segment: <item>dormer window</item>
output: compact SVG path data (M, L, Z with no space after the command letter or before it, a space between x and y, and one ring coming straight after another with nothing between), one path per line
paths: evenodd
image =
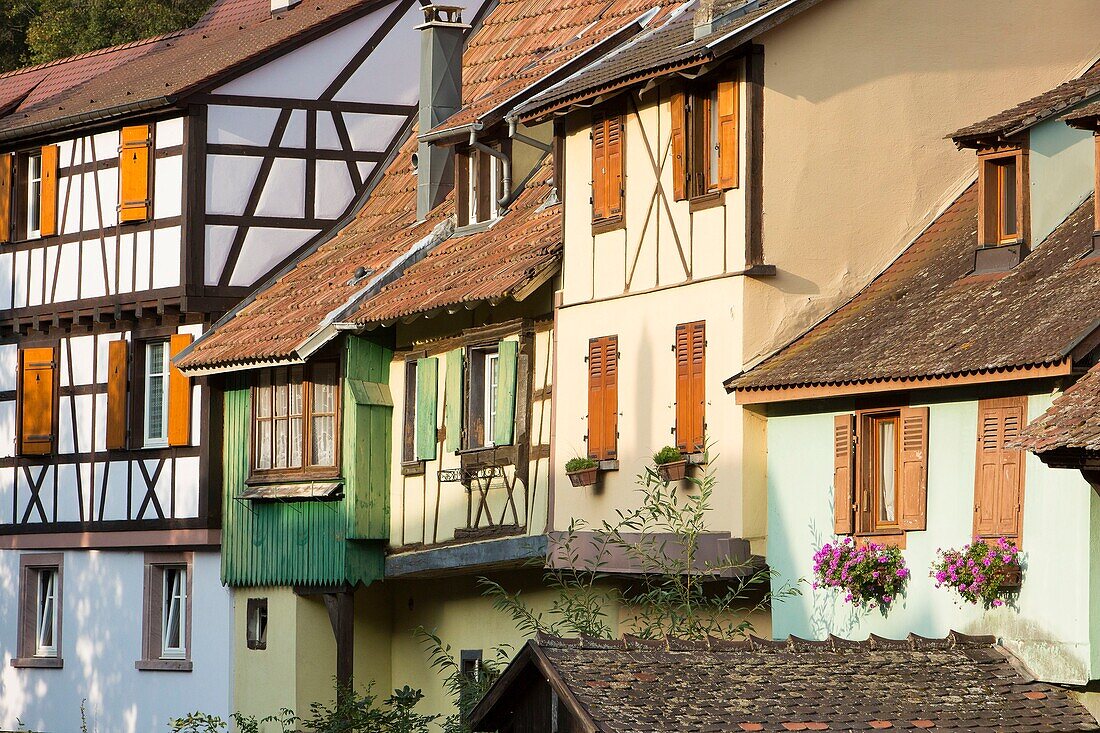
M1004 146L979 151L980 168L979 187L980 206L979 221L979 245L994 246L1020 243L1026 241L1027 222L1025 218L1027 195L1027 156L1023 146Z
M732 72L725 72L725 78L712 79L672 93L671 100L674 196L677 200L710 197L739 186L739 84Z
M475 148L468 148L457 151L455 164L456 180L456 210L459 227L492 221L499 216L499 201L505 196L504 183L504 167L502 159L483 150ZM502 151L502 144L496 143L488 146L499 152Z

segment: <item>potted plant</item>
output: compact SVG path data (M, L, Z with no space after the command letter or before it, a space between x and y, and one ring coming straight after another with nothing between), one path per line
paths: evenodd
M1018 548L1008 538L1002 537L993 542L977 539L960 549L938 550L938 559L931 565L930 576L936 580L936 587L947 587L955 590L965 602L976 604L980 602L987 608L1004 606L1003 595L1005 591L1018 589L1021 584L1022 571Z
M687 460L676 447L666 446L653 455L653 461L662 480L667 483L684 479L686 475Z
M566 462L566 472L573 486L578 487L590 486L596 484L598 469L598 464L592 458L577 456Z
M888 547L872 542L857 546L849 536L842 541L824 544L813 557L814 588L832 588L845 593L844 600L859 608L872 609L879 606L885 612L903 589L910 575L900 551L897 547Z

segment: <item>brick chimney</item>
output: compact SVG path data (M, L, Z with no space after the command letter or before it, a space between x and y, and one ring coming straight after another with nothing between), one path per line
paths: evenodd
M462 102L462 56L465 32L470 26L462 22L461 7L433 4L423 7L425 22L417 27L421 34L418 134L423 135L458 111ZM421 140L417 153L417 217L422 220L454 188L453 149L449 146L435 146Z

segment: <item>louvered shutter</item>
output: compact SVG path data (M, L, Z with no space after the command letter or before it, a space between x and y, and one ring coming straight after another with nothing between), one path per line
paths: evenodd
M591 136L592 158L592 214L593 220L603 220L609 216L609 208L608 193L609 189L608 176L607 118L598 114L593 121Z
M41 237L57 235L58 217L58 198L59 150L57 145L48 145L41 148L41 188L40 221L39 226Z
M834 422L834 532L839 535L853 534L853 508L855 493L855 416L851 414L835 415Z
M623 123L622 116L615 115L606 119L606 163L607 167L606 184L607 218L617 218L623 215L624 202L623 178L624 174Z
M682 90L672 92L670 99L671 125L670 129L673 185L673 195L675 200L686 200L686 178L687 162L685 158L686 144L685 132L686 122L686 96Z
M928 456L928 431L929 411L927 407L911 408L907 407L900 410L900 501L899 522L902 530L924 530L926 526Z
M458 348L448 352L446 359L446 370L444 407L445 447L448 452L456 452L462 447L462 438L464 395L463 369L464 349Z
M107 426L106 447L111 450L124 449L127 443L128 391L128 341L120 339L109 343L108 350L107 399Z
M185 376L170 360L168 388L168 442L170 446L185 446L190 444L191 412L191 379ZM175 334L170 337L169 348L169 359L173 359L194 340L191 334Z
M1017 438L1026 418L1026 398L1005 398L980 401L979 406L978 440L976 466L974 534L980 537L1009 537L1020 541L1021 523L1024 457L1023 451L1005 448L1006 443Z
M35 455L50 454L53 444L53 420L55 397L54 381L55 353L54 348L29 348L21 351L20 410L21 455Z
M503 340L498 345L496 412L496 417L493 441L495 445L510 445L514 442L515 410L517 383L517 370L518 342L513 340Z
M697 452L704 449L705 431L705 323L703 321L678 325L676 330L676 425L677 447L684 452Z
M438 361L434 356L417 360L416 441L416 460L435 460L437 451L437 405L438 383Z
M724 189L735 188L738 184L738 154L739 150L738 119L738 83L734 80L719 82L717 87L719 168L719 186Z
M466 152L460 152L455 155L455 190L458 226L465 226L469 224L469 211L470 201L469 197L470 173L470 154Z
M11 241L11 236L13 193L13 173L14 155L9 153L0 155L0 243L7 243Z
M121 133L121 143L119 153L119 163L120 195L118 209L120 222L144 221L149 218L151 205L149 184L151 136L151 125L139 125L123 127Z
M617 337L609 336L589 340L589 384L588 451L590 457L597 460L609 460L617 457L617 387L618 365Z

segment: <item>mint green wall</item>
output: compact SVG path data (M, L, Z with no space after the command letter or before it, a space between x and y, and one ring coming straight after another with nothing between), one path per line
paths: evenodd
M1030 133L1029 147L1031 226L1031 243L1033 247L1041 243L1095 188L1093 133L1069 127L1059 117L1035 126Z
M802 595L773 604L773 634L822 638L830 633L857 639L872 633L899 638L910 632L939 637L953 629L965 633L993 633L1022 658L1039 677L1050 681L1081 683L1098 675L1100 658L1091 639L1090 618L1100 623L1100 601L1095 590L1091 529L1094 515L1100 516L1100 501L1078 472L1048 468L1029 454L1025 475L1023 548L1027 563L1024 583L1016 606L990 610L963 604L951 590L936 589L928 571L938 548L967 544L971 536L978 404L972 396L955 393L940 401L912 402L930 406L927 531L908 533L904 557L913 574L906 592L885 617L878 611L858 612L842 601L834 590L811 588L812 554L832 537L832 443L833 415L853 409L851 403L805 406L806 413L771 416L768 423L768 563L784 582L806 579ZM1037 416L1051 402L1051 395L1032 395L1029 400L1029 418Z

